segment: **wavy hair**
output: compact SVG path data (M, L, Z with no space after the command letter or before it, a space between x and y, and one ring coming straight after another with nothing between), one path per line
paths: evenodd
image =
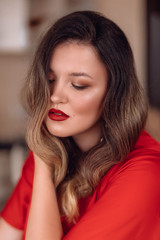
M28 144L31 150L36 153L52 168L53 178L57 191L58 201L61 214L66 216L69 222L78 219L78 199L87 197L92 194L101 179L114 164L124 160L135 144L141 131L144 127L147 114L147 105L144 93L137 79L132 51L126 37L122 31L116 24L99 13L91 11L78 11L65 16L55 22L44 36L36 52L32 66L23 90L23 96L25 100L26 107L31 117L31 121L28 128L27 137ZM103 104L102 121L102 125L103 141L98 144L86 152L81 152L71 137L65 138L59 138L50 134L44 122L50 100L50 89L48 81L48 76L50 60L54 49L60 44L67 41L77 41L83 44L90 44L95 48L101 60L105 65L109 76L107 93Z

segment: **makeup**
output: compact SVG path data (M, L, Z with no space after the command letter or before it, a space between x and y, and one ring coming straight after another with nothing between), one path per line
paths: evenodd
M47 116L45 119L46 126L51 135L63 138L68 137L72 137L80 149L85 152L97 144L102 136L101 121L101 117L103 109L103 103L106 96L108 79L108 73L105 66L98 56L95 48L87 44L82 44L75 42L66 42L56 46L50 60L50 69L51 73L48 78L52 81L50 85L50 92L49 107L47 111Z
M52 108L52 109L49 110L48 115L51 120L56 121L63 121L68 119L70 117L68 115L61 111L57 109Z

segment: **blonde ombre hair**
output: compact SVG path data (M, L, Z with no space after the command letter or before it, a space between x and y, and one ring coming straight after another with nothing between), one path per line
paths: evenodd
M43 38L35 55L34 61L23 90L23 96L25 100L26 106L31 118L27 134L27 141L30 149L38 155L52 168L53 176L53 180L56 187L59 206L61 214L66 216L69 221L76 221L79 213L78 208L78 199L87 197L92 194L101 179L113 165L125 159L128 154L134 146L145 123L147 114L147 106L143 91L137 79L134 67L134 61L132 51L125 35L117 25L105 17L98 13L90 11L81 11L72 13L58 20L48 31ZM49 65L51 56L56 46L66 41L78 41L82 43L92 45L96 50L101 60L105 65L109 76L107 92L103 106L102 118L102 126L103 140L98 144L86 152L81 152L71 137L65 138L59 138L50 134L45 124L44 119L48 111L48 105L50 101L50 88L48 80Z

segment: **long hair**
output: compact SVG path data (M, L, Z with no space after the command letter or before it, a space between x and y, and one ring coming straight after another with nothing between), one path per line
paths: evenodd
M23 95L25 99L27 109L31 117L31 121L29 125L27 137L28 144L32 151L38 154L48 165L52 167L53 176L53 180L57 190L58 201L61 214L66 216L69 222L75 220L78 216L78 200L92 194L101 179L114 164L124 160L134 146L145 123L147 114L147 105L143 91L139 83L135 72L133 54L127 39L121 29L114 23L99 13L91 11L78 11L70 14L59 19L48 31L43 38L39 46L34 59L33 64L24 87ZM47 113L50 99L50 92L48 80L49 65L52 54L56 46L67 41L77 41L83 44L90 44L95 48L101 60L105 65L109 76L106 96L103 104L102 121L102 125L103 141L98 144L83 154L76 145L71 137L65 138L59 138L50 134L44 122L44 119Z

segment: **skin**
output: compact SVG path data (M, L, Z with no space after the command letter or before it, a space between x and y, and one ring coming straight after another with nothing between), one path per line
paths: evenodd
M34 177L33 184L33 190L31 204L28 221L26 235L25 240L45 240L43 239L50 240L58 240L62 239L63 233L57 201L55 187L52 180L52 175L50 170L46 164L36 155L34 153L35 167Z
M62 111L70 117L64 121L53 121L46 115L45 122L47 127L51 134L61 137L65 137L72 136L79 147L82 151L86 151L98 143L101 137L101 120L100 120L104 98L107 90L107 83L108 75L105 67L93 46L82 44L75 42L68 42L58 46L54 51L51 60L49 77L51 93L49 109L54 108ZM58 207L54 183L53 183L50 170L46 164L37 156L34 153L35 169L33 184L33 191L31 204L26 233L26 240L33 240L37 239L42 240L58 240L62 239L63 234ZM6 230L4 235L6 240L12 235L12 239L17 240L22 239L22 232L14 229L6 223L3 222L8 230ZM6 237L9 232L12 234Z
M107 80L108 78L106 69L104 65L100 60L93 46L81 44L76 42L68 42L58 46L54 51L51 60L49 77L51 93L50 104L49 109L54 108L62 111L70 117L64 121L58 121L52 120L47 116L45 120L46 125L51 134L61 137L65 137L72 136L75 141L82 151L85 151L92 147L100 140L101 134L101 123L100 119L102 111L102 106L107 88ZM35 161L35 171L33 185L33 193L27 228L26 240L33 240L37 239L41 240L45 239L50 240L58 240L62 239L63 234L56 196L55 187L51 177L50 169L48 167L38 156L34 155Z
M21 230L19 230L15 228L10 225L4 220L1 217L0 220L0 240L20 240L22 239L23 231Z
M96 51L93 46L75 42L69 42L59 45L54 51L51 59L49 76L51 91L51 100L49 109L54 108L62 111L70 117L64 121L53 121L47 116L45 121L47 127L51 134L61 137L65 137L72 136L82 151L86 151L96 144L101 138L101 126L100 115L101 117L103 103L107 88L107 81L108 77L105 65L101 61Z

